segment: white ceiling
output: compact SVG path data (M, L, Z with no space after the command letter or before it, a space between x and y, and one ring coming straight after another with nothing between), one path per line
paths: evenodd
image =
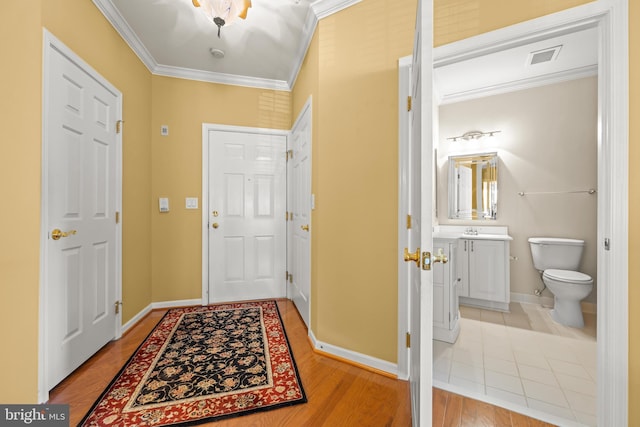
M513 46L478 56L473 56L461 61L439 61L436 54L434 77L437 92L442 103L449 103L553 83L597 74L598 54L598 31L596 27L591 27L526 43L521 45L517 43ZM531 54L559 46L559 52L553 60L530 65Z
M192 0L92 0L95 4L150 70L154 74L229 84L291 91L318 20L361 1L359 0L253 0L245 20L240 20L221 30L221 38L217 37L217 27L192 5ZM459 60L438 61L437 48L434 75L436 89L442 103L446 103L589 75L597 73L597 28L587 28L522 45L518 45ZM562 46L556 60L534 65L526 65L530 53L556 46ZM210 49L221 49L225 54L222 59L212 56Z
M213 82L274 89L290 90L295 80L318 20L354 4L361 0L254 0L245 20L239 20L221 30L221 37L217 37L217 26L210 21L192 4L192 0L92 0L95 4L150 70L154 74L180 77ZM224 53L224 59L216 58L210 53L211 49L221 49Z

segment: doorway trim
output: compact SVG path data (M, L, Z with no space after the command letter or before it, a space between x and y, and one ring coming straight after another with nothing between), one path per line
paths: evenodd
M202 210L202 227L201 231L202 235L202 296L201 300L203 306L211 303L209 292L209 235L209 191L210 193L209 178L210 167L209 158L210 153L209 146L209 131L216 131L259 134L285 136L287 147L290 133L289 130L270 129L217 124L203 123L202 128Z
M47 304L46 255L46 248L48 236L46 217L48 210L48 200L47 183L45 179L47 175L47 136L45 132L50 119L47 113L48 92L49 86L47 75L51 68L50 64L52 51L58 51L81 69L88 75L117 97L117 111L113 113L115 127L115 121L122 117L122 93L106 79L80 57L45 28L43 28L42 103L42 129L41 144L42 148L41 169L41 199L40 216L41 220L40 233L40 260L38 340L38 387L37 396L38 402L43 403L49 400L49 393L47 381L47 367L46 363L48 346L45 334L47 314ZM122 220L116 224L115 249L115 295L116 301L122 301ZM122 132L117 132L116 137L115 154L116 158L115 175L115 211L122 213ZM122 335L122 311L115 316L114 333L114 339L119 339Z
M605 285L598 286L597 356L598 360L597 409L598 425L628 425L628 419L628 241L628 189L629 185L628 158L629 145L628 136L629 122L628 99L628 0L600 0L594 2L449 44L434 49L434 65L455 62L497 51L514 44L521 44L562 31L570 31L589 26L599 28L598 103L598 282ZM610 251L604 248L605 237L610 243ZM399 334L404 335L403 326L399 318ZM406 311L406 305L399 307L399 311ZM399 347L399 363L402 352Z

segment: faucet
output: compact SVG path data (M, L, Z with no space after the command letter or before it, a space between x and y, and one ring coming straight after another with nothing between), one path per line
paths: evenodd
M472 227L468 227L467 229L466 227L464 234L471 235L477 235L478 233L477 229L476 229Z

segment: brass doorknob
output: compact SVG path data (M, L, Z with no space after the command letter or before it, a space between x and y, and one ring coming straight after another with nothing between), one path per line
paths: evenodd
M404 248L404 261L407 262L416 262L417 267L420 267L420 248L416 249L415 253L413 253L409 252L408 248Z
M212 224L212 227L215 229L217 229L219 226L220 225L216 222Z
M308 224L307 225L303 225L302 224L301 229L308 232L309 230L309 226Z
M78 232L75 230L71 230L67 232L64 232L59 229L54 229L51 233L51 238L54 240L59 240L60 238L67 237L71 235L74 235Z
M433 260L434 264L436 262L447 263L448 261L448 257L443 253L443 249L439 247L437 255L433 256Z

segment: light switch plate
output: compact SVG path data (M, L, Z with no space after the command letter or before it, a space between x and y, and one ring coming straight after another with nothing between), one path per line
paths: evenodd
M187 197L185 200L185 205L186 209L198 209L198 198L196 197Z

